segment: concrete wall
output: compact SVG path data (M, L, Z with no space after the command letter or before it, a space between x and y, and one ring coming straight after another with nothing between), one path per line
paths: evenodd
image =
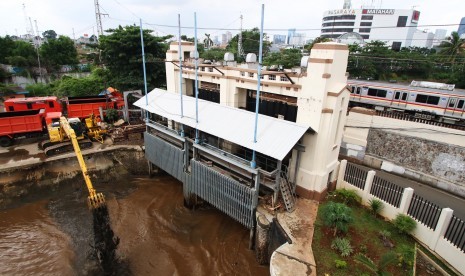
M43 192L49 193L62 185L72 185L78 189L85 189L85 185L78 162L75 156L56 159L52 161L40 161L30 164L2 169L0 171L0 209L13 205L17 201L23 198L33 197L34 194ZM128 174L140 175L148 173L148 168L144 153L141 149L137 150L131 148L126 149L118 148L117 150L94 153L95 154L85 154L85 161L92 181L112 181L116 179L124 178Z
M447 128L391 118L382 117L373 115L371 111L359 108L353 108L347 117L340 155L357 160L365 165L399 174L461 196L465 196L465 140L463 131Z

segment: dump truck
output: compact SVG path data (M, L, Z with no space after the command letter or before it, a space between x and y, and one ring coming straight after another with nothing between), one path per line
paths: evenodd
M44 122L45 114L45 109L40 109L38 110L34 110L11 112L4 112L0 113L0 146L5 147L11 146L14 143L15 139L31 137L43 135L46 130L46 126Z

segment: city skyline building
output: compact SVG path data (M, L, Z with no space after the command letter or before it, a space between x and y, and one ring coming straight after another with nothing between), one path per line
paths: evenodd
M460 24L457 31L459 36L462 38L464 38L465 36L465 17L463 17L460 22Z

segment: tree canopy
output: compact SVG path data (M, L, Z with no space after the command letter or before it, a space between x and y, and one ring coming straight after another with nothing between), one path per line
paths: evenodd
M57 37L57 33L53 30L47 30L42 33L43 37L49 40L52 39L56 39Z
M258 59L259 52L260 38L260 32L258 28L253 28L252 30L248 30L242 31L242 45L245 55L252 53L256 54ZM241 62L245 60L245 57L238 56L238 44L239 34L234 36L231 40L226 47L227 51L234 53L237 61ZM264 33L263 48L263 56L266 56L268 54L271 42L265 40L265 35Z
M99 47L102 52L102 60L110 72L112 84L120 90L139 89L144 86L143 79L143 72L141 47L140 30L138 26L133 25L131 26L119 27L115 29L111 29L107 30L108 35L101 36ZM156 37L151 34L152 30L143 30L143 35L145 47L145 54L147 78L147 83L150 88L163 86L166 83L164 57L169 45L164 42L172 36Z
M49 40L42 45L40 49L40 53L44 64L48 70L58 70L60 66L65 65L76 65L78 62L77 55L77 51L75 47L74 43L69 37L61 36L57 39L53 39Z
M268 54L264 59L264 64L267 65L283 65L284 68L291 68L295 66L299 66L302 56L301 50L299 49L281 49L280 52Z
M443 55L447 61L454 63L459 56L463 56L463 54L465 50L465 39L461 39L457 32L452 32L450 36L440 44L439 49L440 47L440 55Z

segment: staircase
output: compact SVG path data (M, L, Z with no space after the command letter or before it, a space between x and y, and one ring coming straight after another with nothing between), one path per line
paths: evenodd
M292 191L291 186L285 174L281 172L280 182L280 186L281 194L285 204L286 210L289 212L293 212L295 208L295 203L296 199Z

